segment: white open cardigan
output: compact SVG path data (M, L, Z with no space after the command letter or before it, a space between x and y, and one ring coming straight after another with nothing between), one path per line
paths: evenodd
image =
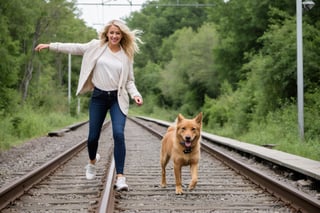
M89 91L93 90L94 86L91 80L93 71L97 60L106 49L107 47L107 43L102 45L100 40L94 39L87 43L59 43L61 42L50 43L49 49L56 52L69 53L75 55L83 55L80 73L76 95L82 94ZM123 54L122 63L122 70L118 87L118 101L121 111L126 115L128 114L129 106L129 101L128 92L132 98L136 96L142 97L136 87L134 81L133 64L125 54Z

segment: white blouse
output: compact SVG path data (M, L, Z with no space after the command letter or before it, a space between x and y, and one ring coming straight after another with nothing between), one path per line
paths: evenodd
M122 49L119 51L114 53L107 47L106 51L98 58L95 67L93 71L92 83L98 88L102 90L107 91L117 90L119 85L120 77L122 69L122 62L121 58L124 53Z

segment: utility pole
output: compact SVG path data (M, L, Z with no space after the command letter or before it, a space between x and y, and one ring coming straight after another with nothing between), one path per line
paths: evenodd
M298 121L300 140L304 142L304 102L303 98L304 94L303 71L303 42L302 23L302 16L303 10L302 12L303 7L306 10L311 10L315 4L313 1L306 1L302 2L302 0L296 0L296 16L297 38L297 94L298 116Z

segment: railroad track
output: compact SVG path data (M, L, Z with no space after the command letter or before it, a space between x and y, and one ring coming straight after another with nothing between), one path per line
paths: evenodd
M152 121L134 118L127 121L126 132L127 157L125 171L130 189L128 192L117 192L113 190L114 176L114 163L112 157L112 135L110 127L103 130L99 148L99 152L102 158L98 165L97 179L90 181L86 180L84 174L84 167L87 162L87 153L86 149L77 152L72 159L65 163L29 190L24 190L24 194L14 201L4 197L3 190L0 191L2 212L131 212L192 212L196 213L213 212L319 212L320 208L319 201L288 186L282 189L282 183L276 181L276 187L271 180L261 178L258 170L250 168L245 173L241 163L230 159L220 150L212 153L210 144L204 141L199 170L199 181L195 190L187 191L182 195L175 195L174 177L171 162L168 166L167 178L168 184L167 188L159 187L161 173L159 160L160 146L160 139L166 130L166 124L156 124ZM184 166L182 176L185 187L189 183L190 177L188 168ZM4 200L10 200L10 205L4 204ZM139 121L145 124L137 125ZM258 180L258 179L263 179L261 184Z
M111 161L112 151L112 139L110 135L111 128L107 128L111 123L105 122L103 129L103 133L101 136L102 143L100 143L100 154L107 157L102 158L97 167L98 169L96 181L89 181L84 177L85 166L88 162L88 156L86 148L86 134L78 134L83 137L74 136L63 142L72 144L70 146L66 146L64 150L60 150L61 153L56 156L49 156L46 162L21 176L13 182L7 184L0 189L0 200L1 212L90 212L94 212L99 202L101 192L104 188L103 182L106 171L109 167ZM62 141L64 136L71 130L68 128L54 132ZM40 159L34 159L36 165L44 160ZM87 133L87 126L79 131ZM33 145L35 149L40 148ZM52 133L47 134L52 136Z

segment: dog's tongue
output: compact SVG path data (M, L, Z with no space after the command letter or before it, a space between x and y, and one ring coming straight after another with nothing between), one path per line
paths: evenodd
M190 147L191 146L191 142L186 141L185 143L185 147Z

